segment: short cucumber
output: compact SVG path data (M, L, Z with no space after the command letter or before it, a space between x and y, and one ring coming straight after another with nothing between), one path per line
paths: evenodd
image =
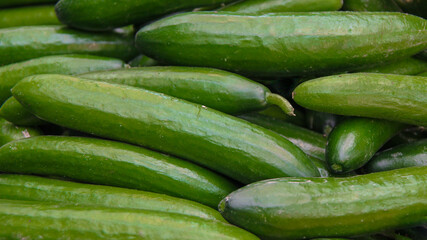
M64 54L90 54L94 55L118 58L127 61L131 59L137 55L132 35L115 32L101 33L95 33L83 32L61 26L31 26L0 29L0 65L9 64L40 57L45 56Z
M254 240L259 239L252 234L232 225L218 221L213 221L179 214L167 213L156 211L143 210L70 205L41 202L22 201L0 200L0 238L7 239L51 239L64 240L75 239L94 240L105 239L118 240L141 239L157 239L161 240L172 239L181 239L194 240L198 239L215 240L221 239L228 240Z
M39 126L45 124L46 124L46 122L40 119L35 116L30 112L23 107L14 97L10 97L9 99L4 102L0 109L0 117L1 117L12 123L16 125L23 126Z
M21 127L15 125L9 122L4 119L0 118L0 146L1 146L9 142L25 138L28 138L36 136L42 135L41 131L35 128L31 128Z
M340 9L343 4L343 0L241 0L232 3L224 7L219 9L219 11L227 11L243 13L265 13L288 12L308 12L331 11L335 11Z
M325 136L326 137L328 136L333 129L339 122L343 120L343 117L341 116L323 112L319 112L306 109L306 111L305 111L307 127L312 130L319 132Z
M427 193L426 189L427 179L427 166L425 167L415 167L344 178L283 178L266 180L248 185L230 194L219 204L219 209L223 216L232 223L250 231L263 239L309 239L319 237L334 237L364 235L399 228L404 228L427 223Z
M370 161L365 165L364 170L367 172L373 172L386 171L395 169L402 168L417 166L427 166L427 138L416 142L402 145L386 150L382 152L377 155Z
M42 119L55 124L100 136L127 142L143 146L189 160L219 172L243 183L248 183L263 179L285 176L318 176L318 171L303 151L278 134L242 120L203 106L140 88L81 79L62 75L39 75L26 78L18 83L12 90L14 97L31 112Z
M427 77L371 73L354 73L352 74L347 74L324 77L305 82L300 85L294 90L293 95L295 102L304 107L313 110L343 115L358 116L384 119L402 122L416 125L427 126L427 87Z
M398 4L393 0L345 0L343 6L343 10L350 11L360 11L379 12L402 12L402 11Z
M60 24L60 23L56 16L53 5L48 5L44 6L35 6L15 8L4 9L0 9L0 28L4 28L21 26L44 25L56 25Z
M225 221L221 215L217 211L196 202L190 201L161 194L107 186L86 184L26 175L16 175L0 174L0 198L2 199L65 203L92 206L101 206L115 208L141 209L164 212L174 213L197 217L217 221Z
M389 74L410 75L416 75L421 73L427 71L427 62L425 61L413 58L407 58L407 59L395 62L390 63L385 65L375 67L361 70L358 72L384 73Z
M215 208L222 198L237 187L234 184L219 175L191 163L142 148L122 143L99 139L89 138L57 136L39 136L9 143L0 148L0 172L8 173L29 174L64 177L84 182L135 189L160 193L192 200Z
M278 105L286 114L293 115L293 108L287 100L279 95L271 93L269 89L261 84L236 74L216 69L185 67L145 67L119 70L86 73L78 76L82 78L138 87L162 93L196 103L230 114L239 114L253 111L262 110L272 105Z
M169 64L218 68L251 76L280 77L316 74L327 74L333 72L351 71L368 67L382 62L400 59L411 56L427 47L427 21L418 17L401 13L375 12L340 12L297 13L285 13L264 15L223 12L198 12L178 14L160 20L146 26L139 30L136 36L136 44L143 54Z
M4 0L0 1L0 7L10 7L14 6L31 5L48 3L55 3L59 0Z
M155 66L160 64L155 60L144 55L139 55L133 59L129 62L127 63L132 67L140 67Z

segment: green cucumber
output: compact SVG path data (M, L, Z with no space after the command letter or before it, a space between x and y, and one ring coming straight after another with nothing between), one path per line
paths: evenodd
M59 0L1 0L0 3L0 7L9 7L25 5L31 5L49 3L55 3Z
M25 138L28 138L36 136L42 135L42 132L39 130L34 128L30 128L20 127L13 124L9 122L4 119L0 118L0 146L2 146L7 143L13 141Z
M364 235L399 228L403 228L427 223L427 193L426 189L427 179L427 167L415 167L344 178L283 178L266 180L248 185L230 194L219 204L219 209L225 219L236 225L248 230L264 239L307 239L319 237L334 237Z
M427 139L425 139L420 141L412 143L401 145L384 151L375 156L374 158L365 165L364 170L367 172L373 172L386 171L395 169L402 168L417 166L427 166Z
M307 127L312 130L322 133L325 137L329 136L330 133L333 129L339 122L343 120L341 116L336 115L323 112L319 112L306 109L305 114L306 112L306 119Z
M267 108L267 109L260 111L257 112L258 114L283 120L284 121L300 126L305 126L305 116L304 112L299 109L294 109L294 112L295 116L293 116L286 114L277 106L273 105L273 106Z
M403 124L384 120L361 118L352 118L344 121L337 125L328 137L328 143L326 147L326 160L331 170L336 173L346 173L358 169L367 163L383 145L405 127Z
M394 0L401 8L403 11L411 14L425 18L427 18L427 5L425 0Z
M21 200L47 202L57 202L69 204L76 204L88 206L101 206L115 208L141 209L181 214L191 216L217 221L225 221L221 215L217 211L196 202L186 200L161 194L107 186L85 184L46 178L36 176L0 174L0 199Z
M342 115L357 116L384 119L417 125L427 126L427 89L427 77L371 73L354 73L352 74L347 74L324 77L308 81L303 83L296 88L293 93L293 98L295 102L304 107L313 110Z
M261 84L236 74L216 69L185 67L144 67L138 68L88 73L78 76L82 78L118 84L122 84L154 91L159 92L195 103L201 104L228 114L239 114L253 111L262 110L272 105L278 105L286 114L293 115L293 108L287 100L279 95L271 93L269 89Z
M427 71L425 72L424 72L420 74L417 75L420 76L427 77Z
M343 4L343 0L241 0L230 4L224 7L219 9L219 11L227 11L243 13L265 13L288 12L308 12L331 11L336 11L340 9Z
M413 58L407 58L407 59L400 61L395 62L384 65L366 69L360 70L359 72L383 73L389 74L410 75L416 75L421 73L425 71L427 71L427 62L422 60L420 60Z
M12 123L16 125L23 126L39 126L45 124L46 124L46 122L38 118L31 113L22 106L14 97L10 97L7 101L4 102L0 109L0 117L1 117Z
M321 159L309 156L311 160L317 168L319 172L321 177L328 177L332 176L332 175L327 164L324 159Z
M142 239L157 239L161 240L172 239L182 239L193 240L200 239L215 240L219 239L230 240L254 240L259 239L252 234L232 225L218 221L213 221L185 215L146 210L113 208L59 204L42 202L0 200L0 238L5 239L49 239L66 240L71 239L94 240L104 239L117 240Z
M99 139L76 137L54 136L39 136L9 143L0 148L0 172L8 173L29 174L48 176L59 176L84 182L149 191L192 200L215 208L222 198L237 187L234 184L219 175L191 163L142 148L122 143Z
M44 25L56 25L61 24L57 18L54 10L54 6L47 5L45 6L35 6L15 8L5 9L0 9L0 28L4 28L21 26Z
M389 140L383 148L386 149L394 147L398 145L410 143L414 142L427 138L427 130L423 127L416 127L412 126L410 127L405 129L399 132L396 136Z
M0 65L9 64L45 56L64 54L90 54L94 55L118 58L127 61L131 59L137 55L132 35L115 32L101 33L95 33L83 32L61 26L27 26L25 27L20 27L0 29Z
M214 6L218 4L230 2L234 0L141 0L137 1L131 0L118 0L114 1L96 0L85 1L65 0L60 0L56 6L56 13L61 22L75 28L94 31L98 31L109 30L131 24L142 24L171 13L178 12L184 10L190 10L194 8L206 6ZM94 13L93 9L98 10Z
M132 59L128 64L132 67L140 67L155 66L160 64L155 60L144 55L140 55Z
M179 14L165 18L146 26L139 30L136 36L136 44L143 54L169 64L177 65L209 67L227 70L245 75L270 77L279 76L284 77L347 71L362 69L382 62L400 59L414 55L427 47L427 21L418 17L401 13L347 12L287 13L262 15L224 12L195 12Z
M26 78L18 83L12 90L13 94L21 104L38 117L49 122L66 127L99 136L131 143L143 146L189 160L219 172L243 183L248 183L264 179L285 176L319 176L318 171L303 151L278 134L245 121L206 107L162 94L144 89L59 75L39 75Z
M402 12L402 10L399 6L394 0L344 0L343 9L344 10L348 11L379 12Z
M87 55L80 55L71 54L67 55L49 56L37 58L22 62L0 67L0 103L2 103L8 99L11 95L10 89L19 81L25 77L32 75L54 73L72 75L95 71L124 68L125 64L122 60L111 58Z

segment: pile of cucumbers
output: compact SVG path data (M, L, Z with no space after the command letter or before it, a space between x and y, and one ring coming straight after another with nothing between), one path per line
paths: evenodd
M0 9L0 239L35 240L161 239L242 240L268 239L300 240L427 240L427 68L427 1L423 0L61 0L1 0Z

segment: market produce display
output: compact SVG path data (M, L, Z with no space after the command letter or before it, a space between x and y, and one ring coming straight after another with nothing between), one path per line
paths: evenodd
M1 0L0 9L0 239L23 240L127 240L131 239L178 240L427 240L427 1L419 0Z

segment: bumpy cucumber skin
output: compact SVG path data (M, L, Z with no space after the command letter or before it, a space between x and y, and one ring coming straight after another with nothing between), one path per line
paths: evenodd
M94 0L86 1L64 0L60 0L55 7L57 15L61 22L67 25L80 29L95 31L99 31L110 30L115 28L132 24L141 24L165 15L183 10L187 10L199 7L214 5L234 1L232 0L145 0L136 1L132 0ZM93 9L98 9L94 14Z
M416 125L427 126L427 115L425 114L427 110L427 78L423 77L372 73L354 73L352 74L347 74L324 77L308 81L303 83L296 88L293 93L293 98L295 102L304 107L313 110L343 115L358 116L384 119L402 122Z
M33 128L28 128L16 126L13 124L9 122L4 119L0 118L0 146L2 146L7 143L13 141L25 138L33 137L38 136L43 134L40 130Z
M427 167L415 167L344 178L286 178L267 180L255 183L242 188L230 194L219 204L219 210L227 220L236 225L247 229L263 239L308 239L318 237L335 237L361 235L379 232L392 229L408 227L427 223L427 193L426 189L427 179Z
M416 75L421 73L427 71L427 62L422 60L420 60L413 58L407 58L407 59L400 61L395 62L385 65L366 69L358 71L361 72L382 73L390 74L409 75Z
M60 24L60 23L56 16L53 4L52 6L48 5L49 6L34 6L17 8L5 9L0 9L0 28L4 28L21 26L44 25L56 25Z
M365 68L378 63L411 56L427 47L427 21L415 16L398 13L344 12L288 13L262 15L224 12L194 12L175 15L158 21L146 26L139 30L136 36L137 47L146 55L168 64L211 67L227 70L245 75L270 77L277 76L297 76L313 74L322 74L354 70Z
M83 182L129 188L155 192L183 198L195 201L215 208L222 198L237 187L226 179L210 171L188 162L138 147L122 143L105 140L88 138L57 136L40 136L9 143L0 148L0 172L11 173L44 175L65 177Z
M241 0L230 4L224 7L219 9L219 11L227 11L243 13L265 13L288 12L307 12L330 11L335 11L340 9L343 4L343 0L279 0Z
M225 221L221 215L216 210L195 202L160 194L115 187L79 183L26 175L16 175L0 174L0 193L1 199L49 202L57 202L69 204L76 204L88 206L100 206L116 208L142 209L180 214L218 221Z
M45 124L46 124L46 122L38 118L31 113L22 106L14 97L10 97L7 101L4 102L0 109L0 117L2 117L8 121L16 125L23 126L39 126Z
M155 60L144 55L139 55L127 63L132 67L142 67L155 66L160 64Z
M379 12L402 12L401 8L396 3L394 0L345 0L343 6L343 10L350 11L360 11Z
M252 240L259 239L252 234L230 224L177 214L135 209L128 209L69 205L39 202L0 200L0 239L41 239L56 239L60 240L77 239L91 240L102 239L122 240L135 239L201 239Z
M278 134L245 121L206 107L162 94L139 88L80 79L72 77L59 75L39 75L26 78L18 83L12 90L14 96L31 112L42 119L62 126L96 135L144 146L185 159L190 160L219 172L243 183L248 183L264 179L285 176L319 176L318 171L303 151Z
M112 57L128 61L137 55L132 35L123 34L115 32L101 33L96 34L87 32L83 32L71 29L61 26L27 26L25 27L20 27L0 29L0 65L10 64L44 56L67 54L90 54L99 56Z
M1 1L0 2L0 7L8 7L26 5L30 5L48 3L55 3L59 0L3 0Z
M361 118L352 118L342 122L336 126L329 136L326 148L326 161L333 172L338 173L346 173L358 169L368 162L385 143L406 126L404 124L384 120Z
M427 139L425 139L420 141L403 145L397 146L393 148L384 151L375 156L372 160L368 162L364 168L364 171L369 172L389 171L390 170L409 167L420 166L427 166Z

